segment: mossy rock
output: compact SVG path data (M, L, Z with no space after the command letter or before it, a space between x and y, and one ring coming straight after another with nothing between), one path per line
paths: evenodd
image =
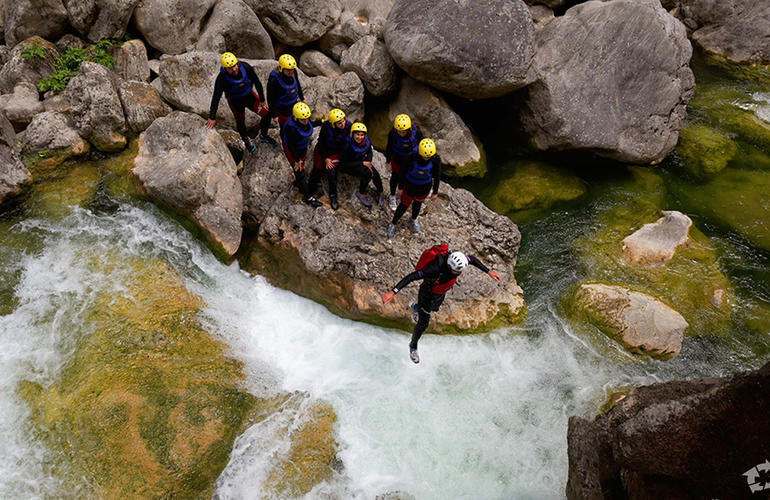
M496 182L488 188L484 200L491 209L498 213L507 215L524 210L546 209L560 203L572 201L583 197L586 193L586 189L582 181L572 173L552 165L540 162L515 162L504 168L509 177Z
M698 177L702 177L719 172L725 168L738 151L738 146L734 141L710 127L700 124L691 124L681 129L679 133L679 141L677 147L677 151L682 160L685 167L689 172Z
M65 162L57 167L55 172L49 172L37 179L31 188L26 205L32 213L50 217L59 217L69 213L69 206L85 206L93 201L99 183L100 175L98 168L90 162L76 163Z
M708 182L695 188L681 188L676 192L683 204L725 227L732 229L741 234L755 245L766 250L770 250L770 171L754 171L739 169L726 169Z
M712 334L725 333L731 316L730 304L733 292L728 279L718 268L716 249L707 238L694 226L690 228L688 245L678 249L671 260L664 265L654 266L640 266L631 264L623 257L622 240L645 224L656 221L661 215L664 201L665 189L662 178L651 170L640 167L631 167L632 178L606 194L607 202L601 205L607 207L596 215L595 232L572 242L586 279L604 283L620 285L655 297L679 312L689 324L686 334ZM715 294L726 296L720 305L714 305ZM637 193L645 193L645 197L639 197Z
M752 80L764 84L770 84L770 65L766 64L740 64L732 62L722 55L718 54L710 53L704 51L703 55L706 63L723 70L734 78Z
M18 390L30 406L38 437L55 451L59 461L53 468L71 486L87 484L93 489L82 495L107 498L209 498L216 478L227 463L233 440L242 429L255 405L255 399L241 388L243 377L241 364L224 355L224 346L215 341L200 325L196 316L203 302L186 290L179 276L161 260L125 260L109 254L93 260L93 265L113 279L128 267L123 293L117 296L102 292L86 314L83 332L75 350L62 369L60 380L47 387L24 383Z

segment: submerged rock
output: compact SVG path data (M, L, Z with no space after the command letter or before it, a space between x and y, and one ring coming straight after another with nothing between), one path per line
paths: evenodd
M227 147L219 134L214 130L204 129L205 121L197 115L176 111L167 116L156 119L152 124L139 138L139 152L135 160L131 173L140 191L177 213L193 221L203 232L206 238L216 252L231 257L239 247L241 239L241 215L243 208L242 188L236 172L237 168Z
M82 331L83 338L62 369L61 378L45 388L31 382L22 383L20 392L31 408L40 439L57 453L57 472L64 477L64 484L85 485L89 491L78 490L81 495L108 498L176 496L187 498L210 497L214 481L227 463L232 443L247 422L257 401L242 388L243 377L241 364L225 355L223 346L201 327L196 316L202 304L201 300L187 291L180 277L161 260L138 261L112 255L93 257L93 265L105 274L122 281L121 293L103 292L96 296L93 307L83 315L88 319Z
M674 358L680 352L684 332L689 325L678 312L655 298L645 294L632 291L620 286L611 286L600 284L582 284L575 295L575 309L603 332L618 341L629 351L662 359Z
M723 170L737 153L738 147L734 140L725 136L718 131L702 124L690 124L680 130L677 152L682 160L684 166L689 172L698 177L705 177Z
M383 207L364 208L353 195L357 181L340 172L339 210L333 211L326 206L314 209L299 202L299 195L291 185L291 175L288 165L278 152L261 153L258 148L258 154L246 158L244 170L244 197L251 224L258 226L257 238L244 248L242 262L249 270L258 272L280 286L324 304L336 313L346 317L411 328L407 303L416 296L417 283L398 294L392 303L383 305L380 296L402 277L411 272L422 251L434 244L444 242L454 249L472 254L500 273L502 279L499 283L472 268L461 277L462 285L452 289L439 313L434 314L430 327L433 332L455 332L487 329L497 324L514 322L522 319L525 312L521 288L516 283L513 270L520 240L518 228L507 218L494 213L465 190L454 188L442 181L439 200L426 202L420 216L422 228L416 235L407 230L408 214L399 222L394 240L387 240L386 229L393 213ZM387 186L383 155L375 153L375 165Z
M607 412L601 414L592 422L576 416L570 417L567 437L568 443L569 473L566 494L568 499L605 498L637 498L641 499L678 498L751 498L750 484L756 484L759 474L754 467L765 463L770 453L770 443L766 431L770 409L770 363L760 369L719 379L706 379L655 384L634 389Z
M692 49L683 26L660 6L659 0L615 0L606 2L592 1L578 4L537 31L537 47L533 64L537 74L537 81L528 87L528 96L521 120L539 149L581 149L624 162L635 163L655 163L660 161L676 146L678 131L683 125L686 114L685 107L693 92L694 78L689 66Z

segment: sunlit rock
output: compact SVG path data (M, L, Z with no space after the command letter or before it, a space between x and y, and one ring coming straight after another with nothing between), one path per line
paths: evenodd
M689 230L692 225L692 220L681 212L675 211L662 211L662 217L653 223L646 224L636 231L622 240L622 248L625 258L630 262L643 265L662 264L670 260L679 246L686 245L689 239Z

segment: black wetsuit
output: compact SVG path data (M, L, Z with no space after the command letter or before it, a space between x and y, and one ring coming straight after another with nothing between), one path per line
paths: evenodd
M241 96L234 96L230 95L235 89L222 70L216 79L209 112L209 119L215 120L217 111L222 94L226 92L228 104L235 118L237 129L245 143L248 137L246 132L245 117L245 109L250 109L261 116L260 127L260 132L263 137L267 137L270 120L266 112L260 113L260 105L265 102L263 87L252 66L244 61L239 61L239 67L243 68L245 75L256 90L256 95L249 85L249 92ZM236 78L241 77L240 72ZM244 93L236 90L236 93Z
M419 318L414 328L409 348L416 349L418 341L428 325L432 312L438 311L445 298L446 293L437 293L433 292L433 287L444 285L457 278L458 274L453 273L446 263L451 252L444 255L438 254L435 259L421 269L413 272L403 278L392 290L396 293L412 282L420 279L424 280L419 287L417 303ZM488 274L489 270L480 260L471 255L467 255L468 263Z
M402 172L402 176L404 183L404 189L401 196L401 200L395 212L391 223L396 224L406 211L410 204L412 207L412 219L417 219L420 212L423 201L427 198L432 188L433 194L438 194L441 177L442 163L439 155L434 154L428 161L418 155L415 156ZM416 179L411 175L410 171L414 171L417 167L425 165L429 162L433 163L430 172L430 177L423 180L428 182L417 183L413 181Z
M366 194L366 190L370 180L372 181L378 193L383 193L383 188L382 181L379 173L372 165L371 169L363 164L363 162L372 162L373 154L373 150L369 141L368 137L365 137L365 146L356 144L352 138L348 138L347 144L341 155L340 168L345 172L359 178L359 191L362 195Z
M415 153L414 150L423 138L423 134L417 125L413 125L405 137L401 137L394 127L389 132L385 154L387 161L391 163L390 194L394 195L397 188L404 189L403 177L406 169L411 164L412 158Z
M304 101L304 97L301 85L297 73L296 69L293 77L288 77L282 73L276 77L277 73L273 72L269 75L267 85L267 94L268 104L270 111L270 119L279 115L281 126L292 114L292 110L293 104L300 101ZM287 92L277 78L281 78L286 84L290 84L296 80L296 99L293 97L289 98L283 95ZM293 101L289 104L283 104L279 103L284 99Z

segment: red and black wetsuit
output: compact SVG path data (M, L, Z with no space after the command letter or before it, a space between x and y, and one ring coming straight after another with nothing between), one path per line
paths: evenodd
M263 87L252 66L244 61L239 61L237 65L238 69L238 75L230 76L224 68L220 68L220 73L216 79L209 112L209 119L216 120L216 114L221 96L225 94L229 106L235 118L237 129L245 143L248 138L246 131L245 118L245 109L249 109L259 114L261 118L260 127L261 135L266 138L270 122L267 111L260 108L261 103L265 102Z
M314 169L310 172L309 187L309 194L314 194L320 181L321 176L325 175L328 179L329 193L330 199L336 199L337 195L337 167L340 163L341 155L346 146L350 132L351 124L349 120L344 119L345 127L339 128L326 121L323 122L314 152ZM325 159L330 159L332 163L332 168L327 168Z
M439 155L435 154L430 158L426 160L418 154L415 154L407 170L403 173L403 177L405 185L401 196L401 200L395 212L391 223L395 225L411 204L412 206L412 219L417 219L421 209L422 202L427 198L431 191L431 185L434 194L438 194L441 176L442 163Z
M417 302L419 317L418 321L414 328L409 348L416 349L419 340L429 323L431 312L438 311L445 298L445 294L453 287L459 275L452 272L446 263L450 252L445 255L438 254L435 259L421 269L413 272L403 278L392 290L396 293L412 282L421 279L423 280L418 292L418 302ZM471 255L467 255L469 264L488 274L489 270L480 260Z
M404 138L400 136L394 127L389 133L385 154L387 161L392 165L392 172L390 180L390 194L395 196L396 188L404 189L403 175L406 168L411 162L419 143L423 138L423 134L417 125L413 125Z
M365 194L369 181L373 182L378 193L383 193L383 187L380 175L377 170L373 167L371 169L364 165L363 162L372 162L373 155L373 151L368 137L365 136L361 144L357 144L351 136L346 138L347 143L342 153L340 163L340 167L343 171L360 179L359 186L359 193Z
M267 85L267 95L271 118L277 116L281 128L292 115L292 108L295 103L300 101L304 101L304 97L301 85L296 70L294 76L287 76L274 70L269 74Z

